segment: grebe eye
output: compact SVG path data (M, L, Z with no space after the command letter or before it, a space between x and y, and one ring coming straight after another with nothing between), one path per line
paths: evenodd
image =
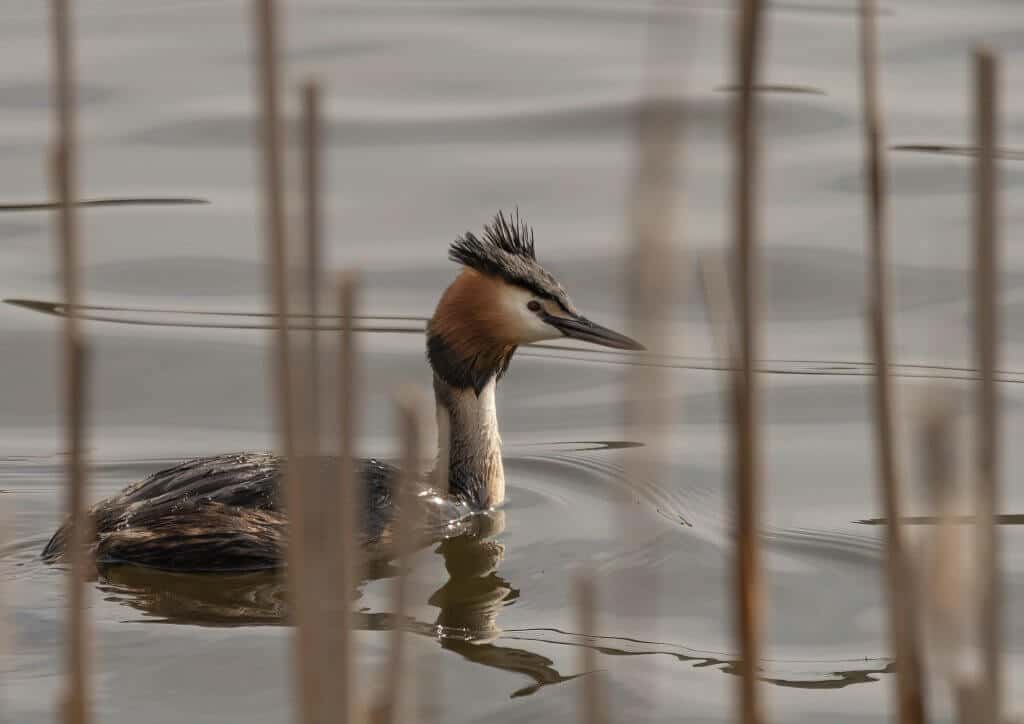
M528 302L527 307L530 311L534 312L538 312L541 308L541 304L536 300L532 300Z

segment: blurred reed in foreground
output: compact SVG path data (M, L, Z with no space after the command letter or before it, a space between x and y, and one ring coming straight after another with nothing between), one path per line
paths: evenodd
M634 105L631 174L626 194L626 228L628 251L625 279L629 334L643 340L650 356L679 354L681 336L673 327L673 312L682 297L686 274L682 232L685 206L680 167L684 153L685 108L677 74L685 67L681 58L682 23L667 3L654 2L649 21L644 96ZM657 365L632 365L625 368L622 390L624 438L641 444L622 451L625 482L635 488L671 476L670 454L675 421L680 413L675 404L679 384L667 368ZM599 691L606 679L604 673L586 674L584 711L599 712L600 722L611 718L615 703ZM637 613L655 620L660 616L657 605L660 582L656 573L643 573L646 598L639 602L628 592L614 592L634 606ZM586 608L599 598L597 579L590 581L584 572L577 588L577 613L583 626L594 625L597 616ZM619 537L629 541L638 534L636 519L625 515L612 520ZM652 717L657 710L655 679L651 678ZM593 658L584 658L582 664L593 666Z
M57 219L57 234L64 302L67 309L63 325L65 441L68 477L66 508L70 518L67 622L66 627L66 663L67 679L60 706L63 720L68 724L86 724L93 720L90 663L92 656L92 637L87 605L89 572L92 566L89 553L91 525L86 513L88 502L88 485L85 455L86 420L85 401L85 344L82 337L77 310L80 303L79 260L77 110L76 62L69 0L54 0L52 6L53 74L56 137L52 155L54 192L60 204Z
M890 649L895 660L898 721L904 724L923 724L926 718L917 628L914 621L915 588L907 559L902 520L903 494L893 413L893 394L890 368L891 346L887 234L887 179L885 163L885 140L878 84L877 6L875 0L861 0L860 47L864 148L864 163L868 240L867 246L868 268L867 339L875 366L874 395L874 421L879 497L885 520L885 561Z
M982 721L1002 724L1003 673L1001 664L1002 628L1002 593L998 534L995 524L1000 498L1000 411L995 376L999 358L998 275L998 210L995 156L997 147L998 87L998 62L990 50L980 49L974 52L975 133L977 150L975 186L975 327L976 363L980 373L975 414L977 420L976 439L977 449L975 505L977 520L979 587L978 623L983 654L980 687Z
M763 591L760 563L761 454L759 384L756 367L760 352L760 275L758 245L758 210L760 147L758 129L759 116L756 94L762 39L762 5L760 0L743 0L737 17L736 66L738 94L734 131L735 135L734 218L738 291L737 320L737 342L738 370L734 377L735 393L734 423L736 547L736 578L735 603L740 675L739 701L740 721L746 724L758 724L764 719L757 684L757 673L761 659L761 638Z

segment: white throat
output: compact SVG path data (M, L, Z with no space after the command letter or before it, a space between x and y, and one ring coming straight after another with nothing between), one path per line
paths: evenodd
M454 388L435 377L440 456L439 465L445 464L443 457L447 449L449 489L453 495L464 497L481 507L489 508L503 503L505 496L505 485L495 399L496 379L491 379L478 394L471 388Z

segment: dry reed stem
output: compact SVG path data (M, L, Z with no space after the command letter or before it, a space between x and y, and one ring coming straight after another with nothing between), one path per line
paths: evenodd
M876 372L874 392L876 446L878 450L879 492L886 522L885 574L888 597L887 609L890 643L895 661L897 697L897 720L903 724L923 724L926 720L926 704L919 632L915 619L917 593L914 583L915 577L903 533L900 475L897 471L889 364L885 315L876 299L869 306L869 335Z
M327 680L334 630L328 627L330 613L330 574L327 565L337 529L333 515L338 506L338 489L333 475L327 475L323 463L323 444L321 432L321 391L319 333L319 296L321 284L320 162L321 153L319 125L320 87L311 80L301 87L302 124L303 246L300 255L305 273L303 287L293 292L298 311L308 316L310 322L302 343L296 345L293 363L298 374L293 387L296 398L293 404L298 449L293 468L303 487L303 539L298 543L304 566L301 597L306 603L303 623L311 657L309 664L318 698L313 705L317 721L323 721L334 711L336 687L329 685Z
M993 54L984 48L974 52L975 130L977 148L975 212L975 332L976 356L980 379L977 389L977 526L981 587L979 604L981 643L983 651L983 684L986 688L983 704L987 710L985 720L995 723L1001 722L1003 689L1001 659L1002 616L999 543L995 520L999 505L1000 449L999 402L994 378L998 363L998 304L997 185L995 159L997 140L998 93L998 64Z
M311 321L308 343L310 392L315 393L319 390L319 350L318 346L319 300L322 261L321 170L322 141L321 134L321 102L322 90L318 81L310 80L302 85L303 151L303 174L304 222L306 262L306 310ZM318 450L321 443L319 398L317 394L311 394L307 402L308 423Z
M580 631L585 643L580 650L580 666L583 673L580 707L580 724L605 724L608 719L602 686L605 679L597 669L596 651L591 644L596 633L596 591L593 574L589 571L578 573L574 581L574 592Z
M674 48L676 21L668 15L662 17L659 7L652 18L647 96L638 105L635 121L635 163L627 198L628 229L631 245L627 278L629 329L653 354L673 352L677 342L668 323L668 312L679 295L681 279L677 277L676 218L680 203L677 164L682 151L683 127L681 107L671 84L676 78L665 78L660 67ZM625 456L628 481L657 478L662 471L670 442L672 411L669 377L665 370L654 365L629 366L626 372L624 417L627 435L645 441L647 448Z
M91 559L88 547L92 527L87 512L87 487L88 481L84 457L86 352L84 344L80 337L66 340L68 348L67 375L68 395L66 421L70 457L69 464L69 506L71 510L70 559L69 631L68 672L69 678L67 696L65 700L65 721L69 724L85 724L92 721L90 656L92 640L92 632L87 610L88 587L87 582Z
M677 341L668 320L685 276L678 273L676 240L677 214L680 204L677 167L683 143L682 105L675 90L678 77L664 72L678 47L678 20L662 4L652 9L646 96L638 103L635 115L634 165L627 198L627 232L630 244L627 274L628 332L648 348L651 354L675 354ZM670 474L668 462L674 413L673 381L667 369L652 365L630 365L625 369L623 395L624 432L626 439L642 442L644 447L623 451L624 480L632 487L663 479ZM638 614L657 621L658 577L656 570L643 573L646 596L641 600L625 593ZM619 525L624 539L628 540L638 534L636 519L627 511L622 511ZM656 701L655 677L651 676L651 699Z
M87 518L87 478L84 459L84 350L76 311L79 305L78 254L79 231L76 207L78 188L76 71L69 0L54 0L52 7L53 62L57 135L53 157L55 190L59 203L59 230L62 284L67 311L63 330L65 365L65 443L69 456L68 466L67 511L70 516L69 555L70 560L66 657L67 679L61 709L63 721L67 724L85 724L92 720L89 655L91 648L91 631L87 614L90 524Z
M727 266L722 256L716 254L701 256L697 262L698 271L712 338L713 354L723 368L735 374L736 354L734 295Z
M420 520L417 497L419 482L418 468L421 457L421 435L423 427L422 411L424 406L421 396L412 390L400 390L396 397L396 407L401 446L401 462L399 484L396 496L398 507L397 520L392 523L398 570L394 583L393 613L394 623L391 635L384 689L374 709L372 718L373 724L396 724L412 700L414 681L405 675L407 671L406 660L407 654L404 634L406 611L408 607L410 569L417 546Z
M736 327L733 302L735 298L727 266L721 256L705 256L698 260L698 269L701 281L707 315L711 330L714 352L723 370L729 372L730 383L726 397L727 412L735 419L740 413L740 395L742 387L738 377Z
M675 161L681 138L682 127L678 112L667 99L653 97L643 102L637 118L637 166L631 188L629 208L632 245L628 278L630 332L638 337L653 354L671 352L674 341L666 314L676 294L674 232L675 210L677 206ZM630 434L640 436L649 446L642 454L626 455L633 469L627 477L632 480L656 477L666 455L672 410L670 402L668 373L656 366L642 365L628 367L626 382L626 426Z
M717 256L704 256L698 261L698 265L706 309L709 319L715 356L723 370L729 371L731 383L725 400L735 424L742 413L742 394L743 388L736 356L739 345L736 339L736 327L733 306L734 295L728 269L722 258ZM756 687L756 677L753 682Z
M261 101L265 219L267 233L269 284L272 296L275 321L274 375L279 436L285 459L283 470L286 504L289 513L288 586L295 626L293 659L300 721L312 724L316 719L318 693L316 683L312 643L307 620L310 606L305 596L306 578L301 546L306 537L301 482L295 465L297 448L291 355L288 325L288 297L287 248L283 178L283 146L279 94L280 82L277 9L275 0L255 0L255 29L258 42L258 64Z
M355 445L361 400L359 378L360 372L358 350L352 323L356 315L356 300L358 281L352 273L340 275L338 285L338 312L344 322L340 336L338 401L340 420L338 488L338 508L332 518L339 535L329 550L329 579L335 582L331 597L333 615L328 621L334 641L329 661L335 699L327 710L338 724L354 723L360 707L356 697L352 626L351 601L362 567L357 531L361 523L355 512L362 509L355 473Z
M901 480L896 452L898 448L893 421L890 360L889 297L887 262L886 174L884 164L884 138L878 84L877 9L875 0L861 0L860 47L863 119L865 139L865 170L869 239L868 289L870 298L868 315L869 341L876 372L874 390L875 428L878 468L879 493L886 522L886 574L889 602L888 608L890 644L895 659L896 671L898 721L904 724L923 724L925 717L925 703L916 630L912 617L914 592L904 545L902 525Z
M735 420L737 575L737 617L736 628L740 646L740 700L741 722L755 724L763 720L757 682L757 672L761 654L761 610L763 603L759 545L760 471L759 400L756 367L759 351L759 262L757 250L757 209L759 150L757 131L758 119L755 92L760 61L762 3L758 0L743 0L737 28L737 71L739 92L735 119L736 171L734 182L738 295L739 353Z
M969 715L975 687L964 681L960 670L965 628L965 590L967 583L963 577L963 541L958 520L957 500L958 492L956 463L957 449L952 400L940 390L931 395L921 420L921 449L920 453L922 476L929 494L932 511L938 522L919 554L919 578L928 584L921 599L928 602L927 609L931 632L931 646L937 666L953 685L953 694L959 709L958 721L971 722Z

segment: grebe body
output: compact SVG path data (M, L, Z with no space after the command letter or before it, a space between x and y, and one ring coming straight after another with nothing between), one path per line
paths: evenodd
M451 244L449 257L464 268L443 294L427 327L427 359L432 370L441 450L448 450L447 460L436 461L448 469L448 492L442 496L423 481L415 498L423 513L425 538L432 541L469 531L472 515L492 510L505 500L505 481L494 391L519 345L565 336L618 349L643 349L636 341L594 323L579 314L558 282L536 262L533 231L518 218L498 214L480 237L468 232ZM89 512L94 532L92 546L98 565L132 564L177 571L244 571L274 569L284 564L288 517L282 506L282 459L268 453L248 452L196 459L159 472L96 504ZM356 462L362 502L359 530L353 533L370 557L390 558L396 512L398 470L375 459ZM64 557L69 529L66 521L48 542L42 557L51 562ZM336 472L337 460L324 460Z

